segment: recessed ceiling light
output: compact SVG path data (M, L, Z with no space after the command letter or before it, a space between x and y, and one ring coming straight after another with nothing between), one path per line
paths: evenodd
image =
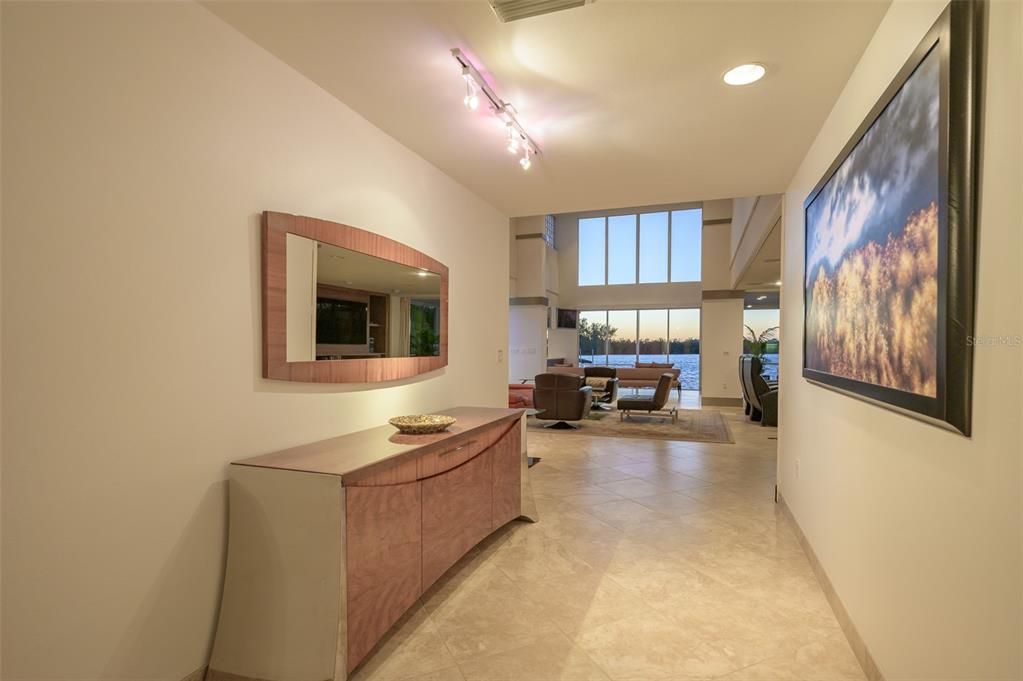
M782 281L779 280L779 281L774 282L774 285L779 286L783 285L782 284Z
M729 85L738 86L750 84L759 80L765 75L766 69L764 65L757 63L750 63L737 66L727 71L723 76L724 82Z

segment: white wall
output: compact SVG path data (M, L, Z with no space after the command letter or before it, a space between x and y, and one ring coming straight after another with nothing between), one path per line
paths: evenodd
M738 358L742 352L743 314L743 297L723 299L706 299L702 301L700 321L701 366L700 389L702 398L737 400L741 398L741 389L738 372ZM704 224L701 240L702 249L701 264L704 291L731 290L729 263L731 258L731 223ZM727 217L719 212L712 220Z
M1023 678L1021 615L1021 480L1023 349L1019 345L978 347L975 354L973 437L967 438L807 383L801 377L801 281L804 252L802 202L943 9L944 2L897 2L892 5L790 185L785 198L782 309L781 395L780 488L872 654L888 681L930 679L995 681ZM1019 2L991 2L990 9L978 248L976 335L991 336L1023 334L1021 255L1023 160L1021 88L1023 23Z
M743 298L719 300L704 300L701 311L700 343L701 347L700 366L700 390L702 398L741 400L741 390L738 371L738 359L742 352Z
M754 196L748 197L738 197L733 200L732 218L730 236L730 250L733 254L737 251L754 209L758 197Z
M532 378L545 371L547 355L546 321L547 307L540 305L513 305L508 308L509 312L509 344L508 383L517 383L526 378Z
M142 679L177 681L206 663L218 603L225 544L227 462L383 423L391 415L469 404L504 406L506 371L496 352L507 347L508 219L198 5L177 3L3 3L3 338L3 679ZM260 212L266 209L306 214L376 230L435 257L450 267L450 366L428 376L378 387L284 383L260 379Z
M731 227L730 283L729 288L735 288L753 263L772 230L778 223L781 217L782 194L771 194L754 197L750 212L743 223L733 220ZM739 205L738 198L735 205ZM741 223L741 228L737 228Z

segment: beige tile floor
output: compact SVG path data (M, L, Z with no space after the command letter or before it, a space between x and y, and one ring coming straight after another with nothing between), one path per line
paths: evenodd
M725 410L735 445L587 437L561 432L530 434L529 451L544 458L530 473L541 520L538 524L511 523L478 547L434 586L355 674L357 681L657 681L846 681L864 677L789 526L773 502L776 430L748 423L737 410ZM687 393L682 406L693 406L696 398Z

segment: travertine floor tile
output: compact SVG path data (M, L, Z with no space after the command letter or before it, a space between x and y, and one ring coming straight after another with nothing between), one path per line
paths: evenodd
M607 681L609 677L595 664L585 651L562 634L553 634L526 640L522 646L500 653L481 657L462 663L461 669L466 681Z
M722 675L738 669L724 653L696 637L684 634L675 622L658 613L644 615L584 629L575 636L575 641L614 679L662 679L685 676L704 678Z
M529 433L529 450L544 460L530 472L541 523L513 523L495 533L444 575L355 675L356 681L737 681L862 681L863 677L793 531L774 503L775 430L744 421L737 412L724 410L736 444L702 443L591 437L555 431Z
M403 681L416 678L426 673L438 673L455 667L455 660L438 635L435 625L423 607L416 606L402 618L396 627L363 664L353 677L353 681ZM460 677L450 675L446 678L456 679ZM438 681L446 677L442 675L437 677Z

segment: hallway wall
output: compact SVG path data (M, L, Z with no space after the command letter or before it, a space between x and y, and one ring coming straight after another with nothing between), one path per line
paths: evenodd
M888 681L928 679L1006 681L1023 677L1021 666L1021 476L1023 349L1019 343L975 348L973 437L967 438L806 382L801 376L802 329L803 201L942 10L945 2L894 2L787 190L784 206L782 333L781 369L780 488L866 644ZM1023 71L1023 21L1019 2L990 2L989 9L977 279L977 336L1023 336L1021 248L1023 136L1020 75Z
M509 231L506 217L196 3L27 3L3 2L2 222L3 669L3 679L177 681L206 664L219 601L224 559L228 461L386 423L389 416L466 404L505 406L507 369L497 355L508 343ZM260 212L269 208L349 223L385 234L435 257L450 268L450 365L429 375L379 386L297 384L260 378Z

